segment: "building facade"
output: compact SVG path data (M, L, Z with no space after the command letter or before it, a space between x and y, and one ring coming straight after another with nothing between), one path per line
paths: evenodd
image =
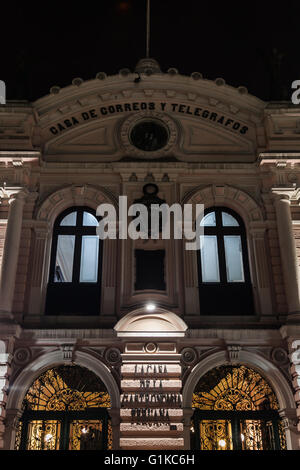
M300 449L300 302L299 298L300 174L300 107L284 102L266 103L248 94L246 87L228 87L223 79L205 80L199 72L185 77L172 68L164 74L155 60L143 58L132 73L128 68L111 77L102 72L89 82L76 78L67 88L51 87L50 94L34 102L10 102L0 106L0 262L1 266L0 345L0 449L246 449ZM201 222L204 232L201 250L186 250L186 239L133 239L120 236L123 229L119 219L115 225L115 238L98 239L96 232L98 205L109 204L119 216L120 196L127 196L129 204L204 204L205 212Z

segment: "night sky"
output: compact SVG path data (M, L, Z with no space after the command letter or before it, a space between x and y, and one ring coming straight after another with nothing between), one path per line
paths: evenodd
M151 42L150 55L158 60L163 71L175 66L183 75L198 71L211 80L222 76L228 84L235 86L245 85L252 94L264 100L290 99L291 82L300 78L300 0L289 0L278 2L263 0L257 1L151 0ZM63 87L69 85L74 77L93 79L98 71L114 74L124 67L133 70L138 60L145 56L145 22L146 0L129 0L65 1L59 2L20 2L10 1L2 2L0 10L0 25L1 55L0 78L6 82L7 99L35 100L48 93L51 86L56 85Z

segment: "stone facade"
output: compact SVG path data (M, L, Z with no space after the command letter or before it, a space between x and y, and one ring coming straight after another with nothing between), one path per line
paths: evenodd
M1 267L0 332L0 448L13 449L22 400L27 390L36 377L55 364L74 363L89 368L102 378L111 397L114 448L151 448L188 449L192 392L200 377L214 367L230 363L246 364L259 371L271 383L279 402L289 449L300 449L299 347L300 341L299 260L300 108L285 102L267 104L248 94L246 89L227 86L223 80L209 81L195 73L190 76L179 75L174 68L163 74L156 63L138 64L141 79L136 81L137 74L123 70L117 75L98 74L96 79L84 82L78 79L64 89L53 87L50 94L33 103L11 102L0 106L0 260ZM169 204L203 203L206 207L221 206L230 208L242 217L246 228L249 264L255 309L255 315L213 316L201 314L198 286L197 253L185 250L183 240L104 240L100 300L98 316L72 316L44 315L54 220L63 210L75 206L86 206L95 209L102 203L111 203L117 209L119 195L127 195L129 204L142 197L144 184L154 182L159 188L158 196ZM134 365L162 364L172 365L173 375L160 376L164 387L182 395L182 406L168 409L176 427L172 430L145 431L142 424L137 436L131 429L126 408L120 409L123 394L139 388L131 376ZM134 250L145 246L148 250L165 249L165 291L136 291L134 285L135 277ZM130 129L142 119L156 120L168 129L168 143L160 149L149 151L138 149L129 137ZM150 300L158 306L149 325L145 304ZM147 352L147 345L152 343L154 349ZM141 326L133 326L133 317Z

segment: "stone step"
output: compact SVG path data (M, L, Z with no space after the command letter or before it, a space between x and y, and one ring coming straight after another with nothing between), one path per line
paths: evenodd
M121 423L120 426L120 435L126 437L130 437L134 436L138 438L143 437L151 436L158 437L162 436L163 437L177 437L182 435L183 429L183 423L177 423L163 424L160 426L147 426L147 424L143 424Z
M184 447L184 442L183 438L168 438L164 437L156 438L150 437L152 438L126 438L120 437L120 448L123 450L182 450Z
M177 379L164 380L166 379L153 381L153 379L144 379L145 383L145 386L141 385L140 380L127 379L121 381L121 388L123 392L131 391L142 392L152 392L167 393L171 392L180 391L182 386L182 381ZM145 381L147 380L150 380L150 383Z

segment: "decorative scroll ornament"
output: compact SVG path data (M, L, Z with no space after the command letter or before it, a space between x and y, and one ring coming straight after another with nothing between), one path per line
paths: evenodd
M279 347L273 349L271 355L272 359L276 364L280 365L284 365L288 363L289 359L287 351L284 349Z
M110 348L106 350L105 355L105 360L110 364L114 366L120 364L121 360L121 354L118 348Z
M147 343L145 346L145 351L150 354L155 353L157 350L157 345L154 343Z
M181 358L182 362L186 365L190 365L194 363L195 362L197 358L197 354L195 350L192 348L184 348L181 352Z
M14 353L13 359L16 365L22 365L28 363L31 357L31 352L29 348L22 347L24 348L18 348Z

